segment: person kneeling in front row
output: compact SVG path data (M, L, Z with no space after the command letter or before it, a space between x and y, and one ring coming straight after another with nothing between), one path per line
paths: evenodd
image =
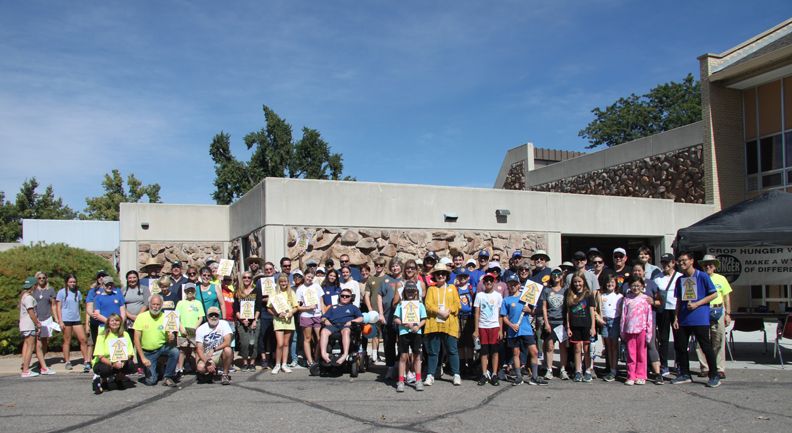
M207 321L196 329L196 353L198 360L197 367L199 382L212 382L212 378L217 374L217 364L222 361L223 366L221 382L224 386L230 384L229 372L233 358L233 352L230 346L233 332L228 322L220 319L220 309L214 306L207 309Z
M117 314L110 314L107 319L107 326L99 333L94 351L93 365L94 377L92 386L95 394L101 394L108 386L108 379L114 375L117 389L121 390L125 389L126 375L134 373L136 369L133 359L134 350L129 334L125 331L121 316Z

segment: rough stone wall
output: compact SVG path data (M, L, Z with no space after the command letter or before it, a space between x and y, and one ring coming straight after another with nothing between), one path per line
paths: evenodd
M180 260L184 265L191 265L202 266L207 258L211 257L217 259L222 258L223 252L223 246L221 242L191 243L178 243L171 242L167 243L138 243L138 261L137 268L139 269L152 257L156 258L159 262L163 264L163 272L169 273L172 261Z
M503 189L512 190L526 190L525 167L525 161L521 160L512 164L507 174L503 185Z
M340 228L292 227L288 229L287 244L287 254L302 268L307 260L313 259L322 264L329 258L337 260L343 254L349 254L351 264L359 265L365 263L372 265L374 259L381 256L388 258L397 257L403 260L421 258L431 250L441 256L450 256L451 251L456 250L462 251L467 259L483 248L495 253L499 253L503 262L518 248L525 254L540 249L546 249L547 237L544 233L529 232L457 231L436 230L432 231Z
M704 165L701 144L683 149L649 157L623 164L531 187L528 189L536 191L639 197L671 199L677 202L701 204L705 202Z

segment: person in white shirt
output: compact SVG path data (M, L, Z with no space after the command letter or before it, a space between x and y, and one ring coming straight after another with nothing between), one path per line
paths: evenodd
M196 329L196 338L197 371L200 379L205 378L210 384L217 371L217 363L221 361L223 365L221 382L224 386L230 384L229 372L234 355L230 345L234 333L227 321L220 319L220 309L214 306L207 309L207 321Z
M359 308L361 303L362 296L361 295L360 286L358 282L352 278L352 272L350 266L343 266L340 270L341 278L340 289L349 289L353 295L353 299L352 304Z
M302 329L303 343L303 350L309 367L315 363L319 355L318 344L320 336L322 311L324 311L324 304L322 300L323 291L320 285L314 282L314 274L309 270L305 272L303 284L298 287L296 293L298 304L298 310L300 313L299 322Z
M676 263L675 258L672 254L668 254L661 255L662 274L653 280L658 289L659 294L663 305L657 312L657 343L661 366L661 375L664 377L669 377L668 358L669 350L673 350L673 346L669 345L669 337L676 314L675 310L677 301L674 291L677 280L683 275L675 270Z

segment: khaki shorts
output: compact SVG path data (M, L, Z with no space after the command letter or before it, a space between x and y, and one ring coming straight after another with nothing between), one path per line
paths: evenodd
M182 348L194 348L195 346L194 339L195 341L195 329L191 328L185 328L186 334L188 335L184 336L179 335L177 338L177 347Z

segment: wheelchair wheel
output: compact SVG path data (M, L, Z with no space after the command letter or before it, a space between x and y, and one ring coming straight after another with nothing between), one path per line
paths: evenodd
M360 359L359 357L354 360L354 361L350 363L350 377L354 378L358 377L359 371L359 365Z

